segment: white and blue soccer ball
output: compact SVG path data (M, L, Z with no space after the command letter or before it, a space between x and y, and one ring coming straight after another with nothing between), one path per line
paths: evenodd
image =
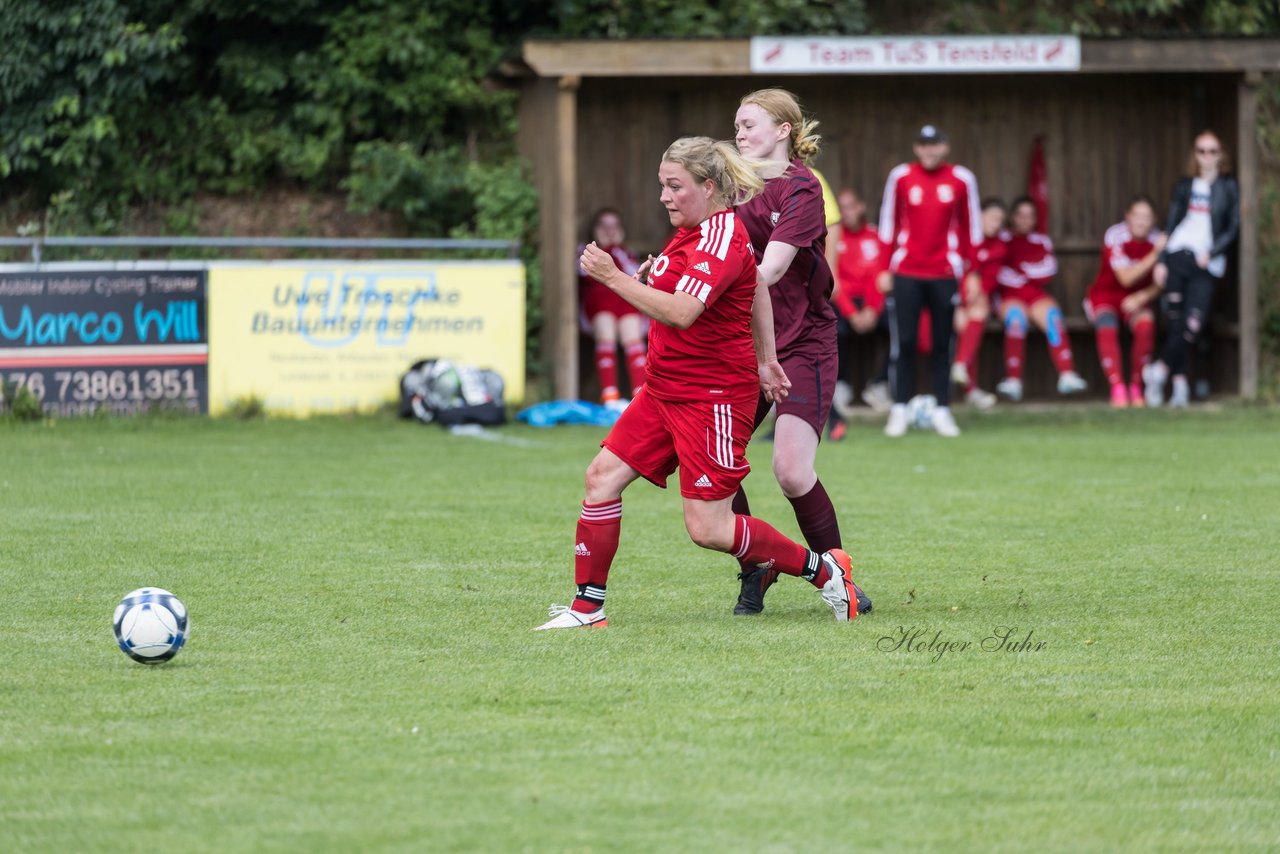
M937 408L937 399L932 395L918 395L908 400L908 423L912 428L924 430L932 430L934 413Z
M189 624L187 609L180 599L167 590L149 587L135 590L125 596L115 610L113 618L113 628L116 639L122 651L135 661L145 664L157 664L170 660L179 652L186 640Z

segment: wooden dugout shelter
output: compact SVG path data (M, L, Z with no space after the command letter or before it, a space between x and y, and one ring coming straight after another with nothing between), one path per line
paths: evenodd
M526 41L519 60L504 64L502 72L521 86L519 148L533 165L540 196L545 358L552 367L555 396L578 398L580 374L576 254L594 210L608 205L621 211L633 250L659 252L671 230L657 197L656 171L660 155L674 138L692 133L730 139L737 101L750 90L773 85L789 88L821 123L822 150L815 162L834 188L851 185L863 196L874 219L889 169L911 157L911 142L921 124L936 123L949 135L953 160L974 170L981 193L1009 200L1025 191L1030 146L1037 135L1044 135L1051 199L1050 229L1061 265L1056 287L1077 349L1077 364L1095 389L1103 387L1081 301L1096 272L1105 228L1121 219L1126 201L1138 192L1152 197L1162 226L1174 181L1182 176L1195 132L1210 127L1220 136L1241 188L1241 227L1237 257L1214 301L1213 388L1255 398L1258 366L1258 212L1256 135L1257 89L1262 73L1280 71L1280 39L1082 39L1078 71L1023 74L792 74L752 73L749 40ZM1037 376L1047 390L1051 372L1035 363L1044 347L1029 346L1028 391L1035 395ZM994 349L984 347L984 375L997 370Z

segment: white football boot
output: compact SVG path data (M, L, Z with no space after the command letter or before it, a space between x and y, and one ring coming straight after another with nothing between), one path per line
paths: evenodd
M603 607L591 612L579 612L572 610L571 606L552 604L549 610L549 615L552 619L533 630L584 628L602 628L607 627L607 621Z

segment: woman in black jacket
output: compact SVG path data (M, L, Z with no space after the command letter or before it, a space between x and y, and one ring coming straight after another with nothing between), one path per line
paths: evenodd
M1225 273L1227 252L1237 239L1239 228L1239 189L1234 177L1225 173L1231 166L1218 137L1208 130L1196 136L1186 175L1174 187L1167 226L1168 242L1154 271L1154 282L1165 287L1164 307L1168 323L1167 338L1159 360L1144 368L1145 395L1148 406L1162 405L1165 381L1172 375L1171 407L1185 407L1189 400L1186 366L1188 348L1197 342L1207 324L1215 280Z

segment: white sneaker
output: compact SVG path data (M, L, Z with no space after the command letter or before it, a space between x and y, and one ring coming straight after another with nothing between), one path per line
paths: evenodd
M837 621L857 620L858 616L873 610L871 601L852 579L852 559L843 549L834 549L821 554L821 559L830 571L831 577L819 592L821 597L832 609Z
M992 408L996 404L997 400L995 395L977 387L975 387L966 393L965 398L967 404L972 407L977 409L984 410Z
M884 430L886 436L893 438L902 437L907 432L909 420L908 407L904 404L895 404L891 406L889 417Z
M592 612L576 612L569 606L553 604L548 611L552 619L533 630L580 628L602 628L607 627L607 621L603 607Z
M869 383L861 394L862 400L876 412L882 412L889 411L893 403L887 383L883 382Z
M1087 389L1087 382L1074 371L1064 371L1059 375L1057 385L1057 390L1059 394L1064 395L1076 394Z
M962 362L956 362L951 365L950 374L951 383L961 386L967 386L969 383L969 372L966 364Z
M941 436L949 438L954 438L960 436L960 431L956 423L949 407L939 407L933 411L932 420L932 425L934 430Z
M1190 394L1190 388L1186 377L1182 375L1176 375L1172 379L1171 395L1169 401L1170 408L1187 408L1189 404Z
M1168 370L1163 362L1156 361L1144 366L1142 373L1145 386L1144 395L1147 406L1153 408L1160 407L1163 403L1163 388L1168 375Z
M1009 378L1006 377L999 382L996 387L996 392L1001 395L1013 401L1018 401L1022 400L1023 390L1021 379Z
M851 418L855 414L853 411L853 388L846 382L840 379L836 385L833 397L833 407L838 415L842 418L847 419Z

